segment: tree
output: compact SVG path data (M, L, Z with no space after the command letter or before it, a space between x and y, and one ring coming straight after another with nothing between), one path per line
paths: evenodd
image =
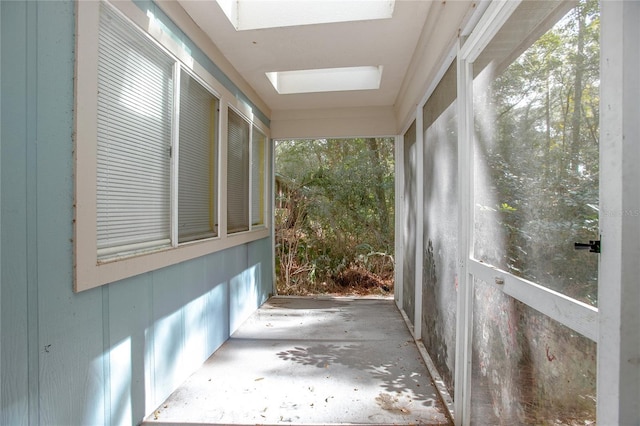
M487 210L494 210L493 220L504 236L500 258L491 261L517 275L538 282L583 301L595 304L597 296L597 258L573 250L572 242L597 239L598 231L597 217L598 187L599 19L597 0L581 1L571 12L495 77L487 90L487 103L495 112L494 129L491 135L480 135L481 147L490 175L491 196L486 198Z
M278 207L276 217L276 242L278 258L278 278L285 292L300 284L319 291L330 289L332 284L340 280L340 274L350 268L360 268L368 273L376 272L389 276L393 270L392 254L394 245L393 224L394 177L393 140L381 138L361 139L325 139L298 141L278 141L276 148L276 169L278 188ZM295 258L296 267L292 269L291 263Z

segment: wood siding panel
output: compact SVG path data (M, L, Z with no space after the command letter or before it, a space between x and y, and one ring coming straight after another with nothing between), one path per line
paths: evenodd
M212 288L208 295L208 317L207 321L208 351L212 353L226 341L229 336L229 287L227 281L221 273L225 269L224 256L212 256L204 265L205 268L204 273L207 284Z
M35 239L36 253L28 252L28 262L33 262L36 272L35 276L38 326L36 343L39 356L39 379L37 387L40 395L39 420L42 424L73 422L79 419L88 423L98 423L103 420L104 411L102 406L104 372L102 360L102 299L99 291L82 298L75 297L69 287L72 277L72 226L73 200L70 188L72 170L73 100L74 39L68 28L74 28L74 6L71 2L58 4L39 2L33 6L35 15L33 25L29 25L27 34L33 34L36 38L32 72L35 80L29 83L34 97L35 116L29 116L29 128L36 128L33 154L28 154L26 168L35 178L35 196L26 198L35 223L34 234L28 233L27 240Z
M22 425L41 424L90 425L138 423L229 337L230 324L239 322L264 301L272 284L271 260L271 238L212 254L77 294L73 293L73 208L74 52L75 4L71 1L49 2L0 2L2 118L0 156L2 214L0 218L1 248L0 328L3 336L0 351L0 424Z
M257 267L258 278L257 280L259 285L258 292L259 300L265 300L271 295L275 293L272 283L272 278L274 274L272 252L272 245L270 239L263 239L250 243L248 246L248 265Z
M28 399L23 397L28 394L28 355L27 290L26 197L26 118L27 101L26 90L27 42L23 29L27 24L27 8L25 3L13 2L2 2L1 49L2 58L12 58L11 61L0 60L2 69L1 100L2 123L1 130L1 184L2 224L1 228L2 254L2 284L0 288L2 305L2 353L1 357L2 387L2 409L0 413L0 424L24 425L28 423ZM10 82L8 76L15 76ZM12 123L11 127L4 123Z
M152 282L153 292L152 296L154 321L153 326L153 345L155 365L153 374L155 383L155 399L163 400L186 378L183 361L184 351L184 315L182 308L186 302L183 290L176 292L176 288L184 285L181 276L182 263L164 269L162 274L152 273Z
M108 381L105 385L109 392L108 409L106 415L110 415L110 424L135 424L145 413L145 407L154 401L152 376L153 358L151 325L152 321L152 295L151 274L144 274L130 279L125 283L119 283L104 287L105 298L108 302L106 321L108 321L108 338L105 347L105 361L109 374Z

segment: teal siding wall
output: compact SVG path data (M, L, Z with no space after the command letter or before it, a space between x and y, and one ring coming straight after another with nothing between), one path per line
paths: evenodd
M268 238L77 294L72 293L73 178L72 139L73 130L74 4L70 1L1 1L0 6L0 88L1 92L0 169L1 198L0 239L0 326L1 334L0 357L0 425L46 425L137 424L228 338L231 332L267 298L272 289L271 242Z

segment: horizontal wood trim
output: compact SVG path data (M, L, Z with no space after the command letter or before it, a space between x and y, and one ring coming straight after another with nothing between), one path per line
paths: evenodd
M590 339L597 342L598 338L598 309L543 286L515 276L498 268L470 259L468 265L470 274L488 284L500 289L506 294L520 301Z

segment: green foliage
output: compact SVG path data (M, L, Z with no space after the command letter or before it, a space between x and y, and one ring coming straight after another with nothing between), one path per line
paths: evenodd
M514 212L518 210L517 209L511 206L506 203L502 203L500 207L499 211L506 213Z
M344 270L354 265L388 275L393 271L393 262L388 261L386 256L392 256L394 244L393 210L394 206L394 178L393 139L331 139L278 141L276 147L276 239L279 291L286 293L288 288L302 284L319 291Z

